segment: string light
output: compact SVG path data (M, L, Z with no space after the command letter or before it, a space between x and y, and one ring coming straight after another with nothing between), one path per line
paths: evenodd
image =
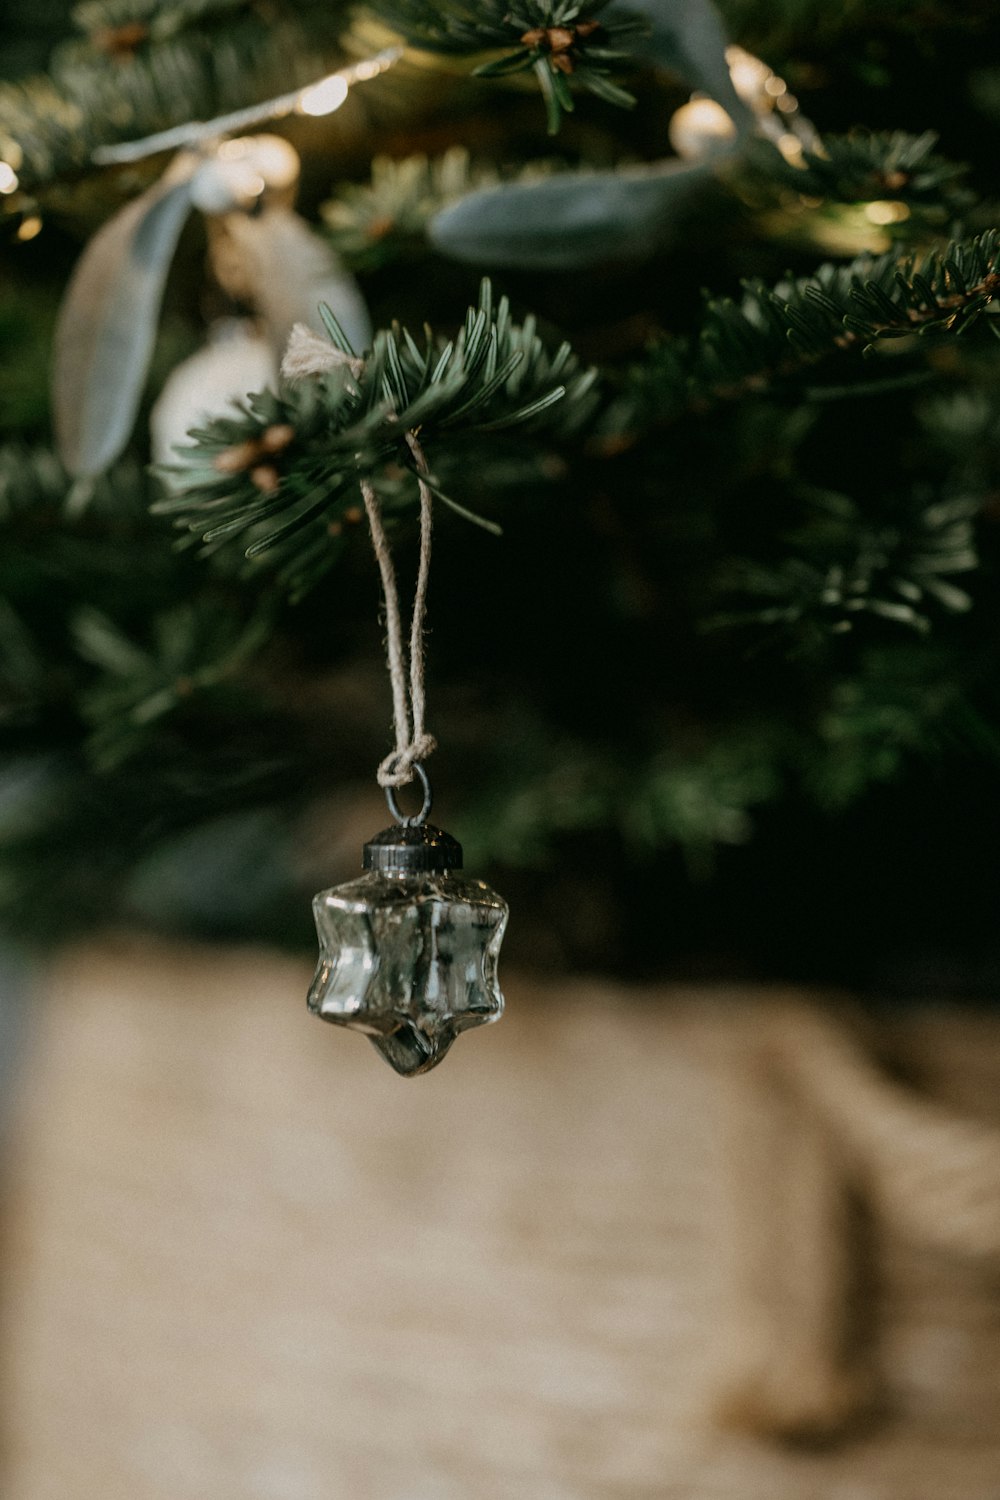
M43 226L43 220L35 214L24 219L18 228L16 237L19 241L26 242L35 238L40 232Z
M821 149L819 137L811 123L799 113L798 101L788 88L787 83L764 62L738 45L729 45L725 53L734 90L755 117L759 133L771 141L791 165L803 166L804 151ZM720 104L700 94L693 94L689 102L675 111L668 128L669 139L677 155L692 160L709 157L725 149L737 135L736 123Z
M865 216L871 223L880 226L903 222L910 217L910 207L902 202L890 200L876 200L867 204L864 209Z
M0 161L0 194L9 195L17 191L19 184L19 180L17 174L11 165L5 161Z
M394 65L403 54L403 47L392 46L370 58L344 68L313 83L244 109L206 121L186 123L136 141L95 148L90 159L97 165L115 165L131 163L166 150L192 146L275 120L294 113L325 115L340 107L353 83L371 81Z
M668 135L671 145L678 156L687 159L700 159L727 147L736 135L736 126L727 111L715 101L705 97L695 97L674 112L668 126Z
M325 116L339 109L347 99L349 90L347 82L342 76L335 74L308 88L302 93L297 106L297 112L310 116Z
M740 98L751 107L755 107L761 93L767 91L768 82L776 76L765 63L741 47L731 44L725 51L725 56L733 86Z
M273 190L288 188L297 183L302 165L298 153L284 137L263 133L252 136L231 138L218 145L218 158L226 163L249 164L262 180L261 189L265 186Z
M777 139L776 144L783 157L790 165L797 166L801 165L803 160L803 145L801 141L795 134L785 131Z

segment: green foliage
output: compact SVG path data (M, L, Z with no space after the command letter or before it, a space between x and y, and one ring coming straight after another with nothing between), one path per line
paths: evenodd
M917 7L909 0L848 0L834 7L821 0L784 0L777 6L770 0L719 0L720 8L734 36L764 53L826 52L840 43L845 49L872 30L880 36L911 33L921 41L955 30L967 34L983 29L991 14L978 0L928 0ZM857 49L844 60L864 76L872 61L863 49ZM867 74L876 84L884 81L884 68L876 75Z
M830 634L851 631L865 614L928 633L936 610L960 614L972 607L969 594L949 580L951 575L972 572L979 566L972 526L979 506L968 498L941 500L920 491L894 506L883 501L881 516L867 516L849 496L827 491L805 491L801 496L809 516L786 538L788 554L768 563L743 559L730 565L723 587L734 603L712 621L716 626L759 625L782 628L792 640L824 642Z
M306 835L327 847L323 806L344 804L384 752L389 709L360 479L374 483L389 523L403 589L412 576L416 479L406 431L416 429L441 501L503 521L503 540L445 523L435 531L429 713L443 752L433 767L443 815L478 860L551 867L535 888L621 903L628 960L676 964L693 895L680 870L707 877L712 951L746 905L775 910L757 968L781 967L771 943L798 929L773 891L794 886L821 933L864 877L933 909L938 846L986 825L1000 747L1000 609L993 586L1000 560L1000 352L993 337L1000 250L989 193L996 140L988 60L1000 23L969 6L723 0L732 35L779 69L823 141L790 164L734 98L718 16L707 0L642 0L618 6L374 0L363 8L270 0L87 0L48 72L0 92L7 157L46 208L44 233L1 252L8 291L0 299L0 429L17 441L0 452L0 912L51 931L54 911L90 923L120 914L216 932L308 935L307 880L294 866ZM384 46L388 24L422 49L329 122L296 117L282 125L304 160L301 214L322 217L329 242L358 271L380 335L359 361L330 324L332 372L246 398L234 416L202 420L162 482L149 480L141 420L128 457L99 480L73 485L46 447L49 331L72 257L63 210L95 224L148 184L154 166L92 172L93 149L261 101ZM197 230L183 237L164 296L174 350L194 351L216 317L249 316L234 266L212 285ZM721 102L738 125L731 151L708 160L665 158L670 113L694 90ZM575 101L558 168L546 161L534 88L545 90L552 126ZM919 876L883 830L889 806L932 853ZM455 326L484 271L494 282L450 345L419 328ZM624 104L621 80L636 90L637 109L581 109L581 89ZM477 67L513 82L502 94L467 82ZM850 130L854 120L905 121L913 132Z
M468 150L456 145L435 159L420 154L399 159L379 155L372 161L370 183L344 185L322 205L321 214L334 249L357 270L373 269L399 259L414 259L426 251L426 228L436 213L475 189L495 183L499 176L494 168L472 163Z
M86 686L80 698L82 714L91 727L87 748L97 768L106 770L135 755L142 743L158 731L164 718L187 706L198 695L225 688L270 636L273 626L263 610L248 623L219 600L210 599L183 603L153 618L150 644L138 644L106 616L93 609L82 609L73 621L74 642L81 657L98 669L100 675Z
M557 133L563 115L575 109L570 81L608 102L624 107L635 103L633 96L612 81L611 74L632 62L626 43L649 30L645 23L635 18L605 17L609 0L521 0L514 8L502 0L473 4L458 0L431 7L422 0L380 0L375 7L380 18L400 32L412 44L435 51L466 56L502 49L503 55L476 67L477 76L496 78L533 71L544 98L550 134Z
M48 288L30 283L10 274L4 285L0 285L0 438L39 440L48 436L48 389L50 350L54 321L54 309Z
M962 184L970 169L936 152L938 134L930 130L914 136L901 131L877 132L854 130L845 135L826 134L821 149L805 149L795 164L788 162L777 148L764 139L755 144L769 177L800 194L842 202L888 200L933 209L936 214L961 211L973 200L973 194Z
M333 59L345 17L340 7L311 3L301 7L286 7L273 19L265 19L257 7L212 6L214 24L180 29L181 8L171 8L171 16L149 24L149 36L120 52L99 30L91 40L70 42L56 52L47 74L0 85L0 157L15 163L24 193L39 192L54 181L86 170L96 147L139 138L190 120L208 119L313 81ZM17 197L6 199L8 209L18 207Z
M759 280L746 281L741 299L707 297L701 326L696 337L668 339L652 346L643 361L631 370L604 426L614 443L622 432L676 419L684 411L746 396L801 388L803 374L822 362L850 352L876 356L883 341L909 340L904 351L925 358L935 339L965 333L989 307L1000 288L1000 232L993 231L918 255L893 250L879 257L863 256L845 265L824 264L811 276L782 281L772 287ZM876 360L867 386L871 394L913 379L913 370L900 375L897 359L889 367ZM813 399L860 393L858 383L811 387Z
M565 836L610 826L618 829L631 856L641 862L665 846L680 847L693 873L704 875L710 871L716 847L747 843L753 830L752 811L777 796L784 780L776 762L775 745L766 729L757 728L692 746L636 756L624 764L613 764L588 745L565 738L547 742L537 726L529 726L521 754L496 772L487 796L474 799L467 812L462 838L474 859L521 863L525 858L546 863Z
M239 546L250 560L271 552L280 579L298 598L320 578L335 558L346 513L357 509L360 477L380 481L388 465L412 473L415 463L404 434L418 431L433 465L437 442L517 428L528 434L569 430L586 417L595 372L582 370L565 342L550 356L535 330L534 319L515 325L505 298L494 306L490 284L483 282L478 308L470 308L457 338L444 344L427 333L422 347L400 326L377 333L371 353L359 363L330 314L326 314L330 336L343 361L327 375L286 389L281 396L264 393L248 398L244 416L220 419L193 434L195 445L179 450L180 463L169 470L171 496L155 508L203 543L203 554ZM266 449L269 429L289 434L263 495L255 462ZM467 509L442 491L433 471L427 481L438 498L468 517Z
M254 8L254 0L169 0L165 5L158 0L84 0L73 9L73 20L78 27L93 38L120 28L128 28L128 34L121 41L132 40L133 46L147 40L161 40L187 29L230 20L234 12L245 12Z

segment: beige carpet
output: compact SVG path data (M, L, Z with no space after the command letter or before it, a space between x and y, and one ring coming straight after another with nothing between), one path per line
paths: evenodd
M886 1244L878 1302L888 1410L862 1434L830 1451L791 1451L714 1430L708 1417L727 1334L715 1282L721 1157L715 1039L752 1017L752 995L631 996L590 982L554 990L507 976L508 1015L500 1025L462 1038L440 1070L414 1081L396 1078L363 1039L320 1024L304 1011L305 968L267 953L199 951L120 941L66 955L42 996L20 1070L5 1174L2 1500L724 1500L1000 1500L1000 1288L987 1271ZM1000 1092L1000 1022L927 1013L903 1025L898 1045L938 1067L944 1091Z

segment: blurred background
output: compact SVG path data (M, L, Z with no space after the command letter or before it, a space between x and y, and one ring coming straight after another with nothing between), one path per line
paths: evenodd
M642 3L284 3L280 0L5 2L0 53L0 1038L5 1094L3 1463L12 1500L77 1495L310 1497L595 1496L994 1497L1000 1469L995 1256L1000 1250L998 931L998 400L1000 13L990 4ZM385 430L385 400L416 417L436 496L427 662L436 816L513 908L504 954L510 1017L464 1043L434 1079L400 1084L358 1038L311 1026L302 1002L314 953L311 895L358 873L361 845L389 820L373 773L392 743L379 584L357 481L375 485L407 601L416 575L418 493L411 450ZM280 381L291 326L310 325L328 363L341 333L370 363Z

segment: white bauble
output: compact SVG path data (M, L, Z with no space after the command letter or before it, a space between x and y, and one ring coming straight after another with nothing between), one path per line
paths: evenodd
M234 413L237 404L250 392L276 388L278 375L273 347L248 320L226 318L213 325L206 345L175 368L167 379L150 415L151 444L154 463L169 464L175 460L174 447L187 443L189 430L212 418Z

